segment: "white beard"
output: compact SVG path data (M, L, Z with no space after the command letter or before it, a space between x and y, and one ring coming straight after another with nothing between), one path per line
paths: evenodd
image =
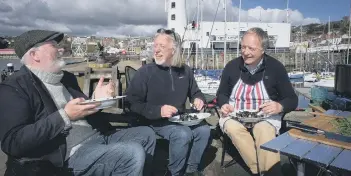
M167 60L160 60L154 59L156 64L158 65L165 66L169 66L172 65L168 63Z
M51 65L49 68L50 72L56 73L61 71L62 69L66 64L65 60L62 58L57 58Z

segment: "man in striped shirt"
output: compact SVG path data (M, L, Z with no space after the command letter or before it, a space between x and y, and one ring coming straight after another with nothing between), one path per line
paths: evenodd
M265 50L268 48L269 40L267 33L259 28L250 28L242 38L241 49L242 56L231 61L227 64L223 71L220 85L217 93L218 101L223 116L220 120L221 129L231 138L233 144L237 148L243 159L254 175L265 174L272 173L272 168L280 165L280 155L272 152L261 150L260 145L272 140L278 133L281 126L281 119L282 115L296 109L298 102L298 98L293 89L284 66L277 60L265 54ZM265 119L255 124L252 128L248 128L238 121L231 118L230 114L238 111L252 111L256 112L260 111L265 115Z

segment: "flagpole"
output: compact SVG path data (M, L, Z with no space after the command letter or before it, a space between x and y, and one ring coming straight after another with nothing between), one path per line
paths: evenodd
M237 46L237 57L239 57L239 53L240 39L240 25L241 11L241 0L239 0L239 7L238 22L238 31Z

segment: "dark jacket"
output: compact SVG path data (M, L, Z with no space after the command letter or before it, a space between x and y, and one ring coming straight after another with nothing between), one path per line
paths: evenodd
M184 109L188 96L191 102L196 98L201 98L205 103L203 95L198 87L191 69L187 66L180 68L170 67L166 67L160 66L154 63L151 63L140 68L135 75L130 84L127 90L127 99L131 105L131 110L136 113L143 116L148 119L153 120L161 119L161 107L164 105L171 105L175 107L180 109Z
M252 85L262 80L263 79L264 84L268 94L271 100L279 102L283 107L283 111L286 113L295 110L298 104L298 98L293 88L288 76L287 72L282 64L277 60L272 57L265 54L263 58L263 63L253 76L244 65L244 62L242 57L237 58L229 62L225 67L223 71L219 88L217 93L218 103L220 107L224 104L228 103L233 88L238 81L240 76L244 83Z
M65 124L54 102L44 84L26 67L22 66L20 70L0 84L0 131L1 149L8 155L14 158L22 159L20 158L46 160L59 167L63 166L66 153L66 137L68 133L64 129ZM87 98L81 91L79 87L75 75L64 71L64 75L61 81L73 97L74 98L82 97ZM112 129L112 126L99 115L101 113L96 113L85 118L92 127L102 132L106 132Z

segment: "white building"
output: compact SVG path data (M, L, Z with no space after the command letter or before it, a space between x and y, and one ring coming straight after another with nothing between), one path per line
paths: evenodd
M186 14L186 0L166 0L167 4L168 20L168 29L172 29L180 35L183 39L184 43L183 48L190 48L192 42L195 42L199 48L212 48L219 49L224 48L225 24L224 22L220 22L204 21L194 25L191 23L187 25ZM288 23L265 23L241 22L239 27L239 22L227 22L226 24L227 48L233 49L237 47L237 42L247 30L253 27L259 27L266 31L270 38L270 49L288 49L290 45L290 39L291 25ZM214 26L211 33L212 24Z

